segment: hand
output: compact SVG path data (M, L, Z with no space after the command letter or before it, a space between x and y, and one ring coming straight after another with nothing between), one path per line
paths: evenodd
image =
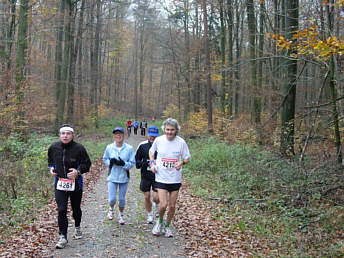
M156 165L155 164L151 164L150 168L152 173L156 174L155 173L157 172Z
M149 165L149 160L143 160L142 163L142 167L147 168Z
M76 179L78 175L78 171L76 169L72 168L69 169L69 171L71 172L67 173L67 177L71 179Z
M112 161L114 165L120 166L124 166L125 164L125 163L119 156L119 159L114 158L110 159L110 167L111 165L111 161Z
M113 166L115 163L116 159L115 158L111 158L110 161L109 167L113 167Z
M177 162L174 167L175 167L176 170L180 170L182 168L183 162L184 161L179 161L181 162Z
M55 173L55 168L53 167L51 167L50 170L51 175L53 176L57 176L57 173Z
M119 159L119 160L117 165L120 166L124 166L125 164L125 163L121 158L120 156Z

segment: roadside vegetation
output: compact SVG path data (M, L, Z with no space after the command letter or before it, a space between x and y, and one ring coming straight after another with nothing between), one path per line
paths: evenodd
M268 242L271 249L268 255L287 256L321 256L340 257L344 254L343 243L344 221L343 214L344 208L342 187L344 182L342 171L339 167L329 165L314 168L311 163L303 163L302 167L296 162L284 159L270 152L254 147L237 144L229 145L224 141L216 137L209 136L195 139L188 142L192 156L192 162L185 167L184 176L190 182L193 193L205 199L215 201L220 208L213 215L214 219L230 222L228 228L234 231L238 229L244 236L248 233L257 237L264 243ZM265 248L264 251L250 250L258 256L267 255Z

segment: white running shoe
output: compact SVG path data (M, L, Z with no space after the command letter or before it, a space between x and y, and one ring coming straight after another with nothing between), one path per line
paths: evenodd
M157 220L155 225L154 226L152 230L152 234L156 236L159 236L161 234L162 228L163 227L162 223L159 223L159 220Z
M114 213L113 209L109 209L107 216L108 219L111 220L114 218Z
M173 233L171 228L169 227L165 227L165 236L169 238L172 238L173 237Z
M151 210L151 212L147 214L147 222L148 224L152 224L154 220L153 216L153 212Z
M82 232L80 226L79 227L75 227L75 231L74 238L77 239L81 239L82 237Z
M58 241L56 245L56 249L62 249L66 247L64 246L66 246L68 242L65 236L64 235L60 235L59 241Z
M124 225L125 223L122 213L121 215L119 212L118 217L118 222L120 225Z

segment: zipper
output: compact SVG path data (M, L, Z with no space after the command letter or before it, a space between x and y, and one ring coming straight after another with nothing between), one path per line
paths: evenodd
M65 164L65 149L63 149L63 156L62 160L63 162L64 176L67 177L66 173Z

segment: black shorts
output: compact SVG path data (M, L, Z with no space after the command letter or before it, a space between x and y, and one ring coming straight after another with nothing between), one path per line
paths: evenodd
M158 192L157 191L155 187L155 181L148 178L142 177L141 176L140 189L143 192L148 192L152 189L154 192Z
M181 183L168 184L157 182L155 182L155 188L167 190L169 192L178 191L180 189L181 185Z

